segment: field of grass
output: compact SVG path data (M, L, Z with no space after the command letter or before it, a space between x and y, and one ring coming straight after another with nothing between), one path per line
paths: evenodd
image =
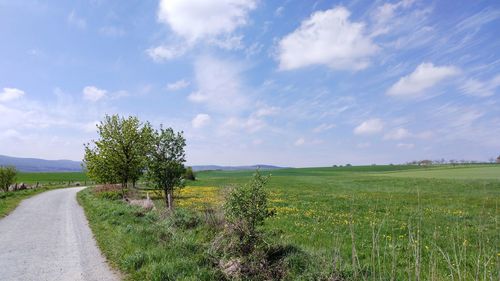
M483 165L479 166L462 167L460 166L455 167L451 166L404 171L397 171L385 172L379 174L381 175L395 177L418 178L425 178L448 179L485 179L500 180L500 165Z
M87 181L89 181L85 173L81 172L60 172L56 173L46 172L38 172L28 173L22 172L17 175L16 181L19 183L23 182L31 184L38 182L42 184L61 184L70 182L80 182L83 184Z
M297 273L287 280L315 280L319 274L337 273L347 280L500 280L500 181L490 176L500 171L500 166L426 169L413 166L366 166L360 167L290 169L268 171L272 175L268 188L276 215L268 220L264 227L275 234L274 238L281 243L298 247L313 261L297 264ZM100 245L108 257L123 271L129 273L132 280L155 279L164 270L175 280L210 280L218 275L205 259L207 244L211 237L209 230L201 226L179 232L165 226L164 219L155 215L138 216L121 202L95 198L89 191L80 196ZM246 183L252 175L251 171L226 172L222 171L198 172L198 180L177 194L176 204L179 209L198 210L220 206L226 186ZM420 178L421 173L432 176ZM156 204L160 206L164 203L159 199ZM171 234L160 234L164 230ZM165 235L171 238L159 238Z

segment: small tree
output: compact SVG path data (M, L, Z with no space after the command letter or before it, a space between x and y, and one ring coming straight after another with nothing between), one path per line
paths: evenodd
M122 195L124 196L124 188L132 182L133 186L143 173L146 165L147 155L151 145L152 135L152 129L149 123L141 123L138 118L134 117L123 118L117 115L110 116L106 115L105 120L100 123L97 127L99 135L99 139L91 144L85 144L85 149L84 164L90 178L101 183L112 183L119 182L122 186Z
M193 171L192 167L187 167L184 175L184 179L189 180L195 181L196 179L195 173Z
M232 189L227 195L224 206L225 216L232 227L239 240L240 253L244 256L250 254L261 241L261 237L259 227L263 225L266 218L272 216L272 212L268 211L268 195L265 189L269 177L263 177L257 169L252 180L247 184L242 186L238 186Z
M0 188L5 192L7 192L10 185L14 183L16 178L17 172L16 168L12 166L0 166Z
M183 182L182 177L185 171L184 165L185 159L185 153L184 148L186 144L182 132L175 133L172 128L163 129L162 126L159 131L155 131L153 135L152 148L150 151L147 164L147 179L153 184L155 188L163 190L165 195L165 201L169 210L173 210L173 191L175 187L182 186Z

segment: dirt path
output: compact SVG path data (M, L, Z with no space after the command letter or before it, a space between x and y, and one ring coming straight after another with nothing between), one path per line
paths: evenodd
M70 280L74 281L83 280L119 280L118 275L111 270L97 247L83 211L76 200L76 193L84 187L59 189L46 192L25 200L8 216L0 220L0 280L48 280Z

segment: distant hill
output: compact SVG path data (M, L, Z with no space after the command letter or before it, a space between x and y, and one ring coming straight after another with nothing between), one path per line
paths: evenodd
M15 166L20 172L75 172L82 171L81 162L68 160L48 160L33 158L22 158L0 155L0 166ZM219 170L227 171L248 170L254 170L258 168L265 170L279 169L284 167L268 165L235 166L202 165L196 165L192 167L194 171Z
M254 170L258 168L262 170L266 170L281 169L285 167L274 166L270 165L261 165L241 166L228 166L208 165L196 165L191 167L194 169L192 170L197 171L217 170L228 171L249 170Z
M24 158L12 157L0 155L0 166L15 166L19 171L24 172L75 172L82 171L81 162L68 160L48 160L33 158Z

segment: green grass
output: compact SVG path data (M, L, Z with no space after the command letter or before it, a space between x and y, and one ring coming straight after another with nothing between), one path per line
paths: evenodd
M50 183L55 184L68 183L68 181L75 182L80 182L83 184L84 182L89 180L84 172L59 172L55 173L51 172L40 172L28 173L22 172L17 175L16 181L19 183L21 182L28 183L34 183L39 182L43 184L46 184Z
M347 280L500 280L500 181L490 178L499 168L488 166L475 166L464 168L423 168L415 166L365 166L359 167L289 169L269 171L272 175L268 188L276 215L267 221L265 228L276 233L276 242L297 246L315 261L298 267L304 274L295 276L289 280L316 280L310 276L323 271L327 272L333 269ZM217 280L217 275L206 261L206 248L213 234L203 227L173 232L168 240L159 240L166 228L162 226L162 218L146 216L137 218L132 209L119 202L96 198L88 191L79 195L98 241L108 258L123 271L129 273L130 280L154 280L153 270L161 265L176 280ZM252 175L251 171L226 172L225 171L198 172L196 182L192 182L187 194L178 198L178 205L191 207L219 200L204 197L217 197L228 186L247 182ZM143 261L139 267L129 267L137 259ZM421 173L432 176L419 177ZM445 176L437 178L436 174Z
M126 280L219 280L220 276L212 268L209 261L204 254L211 236L208 229L203 228L185 229L173 228L171 222L156 212L150 212L143 216L138 207L132 207L119 200L110 200L96 197L88 188L78 193L78 200L83 207L99 246L113 266L126 274Z
M455 167L435 168L419 170L399 171L393 172L379 173L382 175L394 177L421 178L451 179L462 179L466 180L471 179L485 179L500 180L500 165L495 165L489 166L483 165L485 166L459 167Z

